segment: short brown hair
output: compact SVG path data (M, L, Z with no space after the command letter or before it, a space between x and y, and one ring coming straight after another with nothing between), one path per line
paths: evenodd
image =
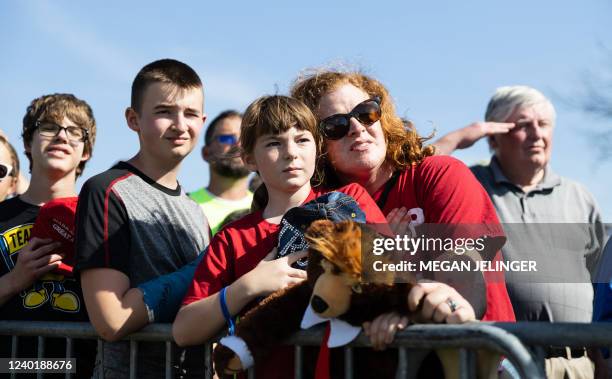
M247 154L252 154L257 140L261 136L267 134L279 134L288 130L293 127L311 132L315 140L317 151L320 151L321 139L317 126L316 118L310 109L301 101L290 97L279 95L263 96L257 99L248 106L244 114L241 125L240 144L242 151Z
M164 83L173 85L181 89L186 89L203 88L202 83L199 76L191 67L184 63L173 59L161 59L148 64L141 69L136 76L132 84L131 95L131 107L138 113L140 112L145 92L149 85L153 83Z
M302 101L315 113L318 109L320 100L326 94L345 84L350 84L362 90L372 97L379 97L381 101L382 116L380 120L385 139L387 143L386 161L392 165L396 171L421 161L426 157L434 154L433 146L423 146L424 142L429 139L419 136L412 123L403 121L397 114L390 95L384 85L377 80L360 72L352 71L348 72L329 70L309 70L295 80L291 88L291 95ZM325 167L326 179L333 179L327 176L333 176L334 170L329 167Z
M260 97L248 106L244 114L241 125L240 144L243 154L252 154L254 150L257 139L266 134L280 134L293 127L311 132L315 141L317 152L317 161L314 174L311 182L313 186L319 185L323 181L322 170L320 170L318 161L321 155L322 138L318 130L315 116L309 108L301 101L290 97L279 95ZM268 193L263 182L255 192L251 211L265 207L268 200Z
M4 145L7 149L11 158L12 172L11 170L10 176L12 176L16 178L19 176L20 170L19 158L15 149L12 145L4 136L0 135L0 145Z
M33 134L37 128L37 123L43 121L48 121L61 124L65 116L79 127L85 129L88 133L84 145L83 154L89 154L90 159L92 154L96 136L96 124L92 109L87 103L71 94L56 93L42 96L33 100L28 107L25 115L23 119L22 136L25 146L27 147L31 146ZM80 176L84 169L87 161L82 161L78 166L76 172L76 177ZM29 161L29 169L32 170L32 159L31 154L26 151L25 153Z

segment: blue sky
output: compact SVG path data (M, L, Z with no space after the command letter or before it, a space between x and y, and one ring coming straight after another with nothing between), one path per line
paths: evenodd
M498 85L525 84L538 88L552 99L558 111L552 165L558 173L584 183L599 201L606 222L612 222L611 176L612 162L599 162L591 132L609 130L612 120L601 120L576 110L567 103L581 97L583 76L612 70L603 48L612 49L611 2L604 0L588 0L581 2L543 0L502 2L477 0L466 2L444 1L415 2L330 1L286 2L182 2L178 5L152 1L112 1L101 3L65 1L8 1L0 3L0 111L4 116L0 126L21 151L20 128L25 108L34 97L53 92L71 92L90 103L100 128L94 152L83 179L109 168L116 160L127 159L137 151L137 136L126 127L122 112L129 103L131 81L142 65L166 56L185 61L197 70L206 85L206 112L211 118L226 108L244 109L252 99L264 94L285 93L292 80L303 68L342 64L363 69L387 85L401 114L415 122L420 132L427 135L435 128L439 135L482 118L488 99ZM179 181L189 191L207 184L209 173L198 152L203 142L184 162ZM455 155L468 164L489 158L486 142L482 141L473 148Z

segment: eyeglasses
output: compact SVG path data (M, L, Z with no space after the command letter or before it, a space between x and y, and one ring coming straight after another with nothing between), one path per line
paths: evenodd
M0 163L0 180L4 179L5 178L10 175L11 175L13 168L11 165Z
M374 98L366 100L360 103L353 108L349 114L335 114L324 119L320 122L319 127L324 137L331 140L337 140L343 138L348 132L350 128L350 119L354 117L358 121L365 126L369 126L381 119L381 108L380 103L381 101L379 97L374 97Z
M227 145L234 145L238 144L238 138L236 135L232 134L219 134L221 135L217 135L214 137L219 143Z
M67 138L71 141L78 142L85 141L88 136L88 131L82 128L74 126L63 127L63 126L50 122L45 121L41 122L39 121L35 124L41 136L54 138L59 135L62 130L66 131Z

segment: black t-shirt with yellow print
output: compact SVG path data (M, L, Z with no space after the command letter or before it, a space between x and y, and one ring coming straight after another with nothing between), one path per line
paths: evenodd
M87 321L87 316L84 305L80 285L75 278L52 272L41 277L29 288L22 291L0 307L0 319L11 320L77 321ZM39 206L29 204L16 197L0 203L0 256L0 275L4 275L14 268L18 258L20 250L28 243L33 225L40 208Z
M77 278L69 277L52 272L44 275L31 286L14 296L4 304L0 306L0 320L37 321L84 321L88 320L80 284ZM0 203L0 275L4 276L14 268L22 248L27 245L31 235L31 231L40 207L22 201L18 196ZM77 371L83 364L90 366L83 360L92 360L95 353L95 341L75 341L74 351L78 352L77 363ZM35 338L29 338L21 337L18 343L18 358L37 357L37 342ZM63 339L48 339L46 343L44 357L65 357L65 343ZM11 357L10 337L0 336L0 357Z

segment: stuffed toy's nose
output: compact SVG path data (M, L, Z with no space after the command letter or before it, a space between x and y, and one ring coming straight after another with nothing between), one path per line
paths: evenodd
M311 305L313 309L315 312L320 314L326 311L329 307L327 303L320 297L316 295L312 297L311 301Z

